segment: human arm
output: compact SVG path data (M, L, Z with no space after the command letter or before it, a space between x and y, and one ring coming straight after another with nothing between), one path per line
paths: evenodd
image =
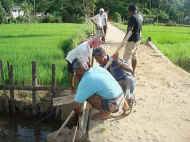
M91 17L90 20L96 27L98 27L97 20L97 16L93 16L95 17Z
M96 87L94 87L94 83L92 79L86 75L82 77L81 81L80 81L77 89L76 94L74 98L74 101L79 103L83 103L84 102L90 97L96 93Z
M133 26L133 18L130 18L129 21L127 29L127 32L124 37L119 47L116 49L115 54L118 54L119 52L122 48L128 41L132 34Z
M132 74L133 74L133 70L127 65L129 64L127 64L120 60L121 61L118 61L119 66L126 71L131 73Z
M128 30L122 41L119 47L116 49L115 54L119 53L119 52L122 48L128 41L132 34L132 30L130 29L128 29L129 31Z

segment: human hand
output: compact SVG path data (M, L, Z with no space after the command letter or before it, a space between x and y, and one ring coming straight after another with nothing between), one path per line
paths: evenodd
M117 60L119 55L119 53L117 52L112 55L113 60Z

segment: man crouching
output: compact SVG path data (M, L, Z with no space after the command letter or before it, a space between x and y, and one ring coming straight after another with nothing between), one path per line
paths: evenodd
M93 50L93 55L98 63L103 67L107 69L118 82L122 88L126 99L127 100L130 107L132 107L132 106L135 101L134 91L135 87L135 79L132 73L133 73L132 69L124 62L120 59L117 57L114 58L107 55L104 49L99 47ZM111 63L110 61L111 59Z
M76 103L75 109L78 110L78 109L83 102L88 101L92 106L94 108L100 111L100 112L94 115L95 120L96 119L105 119L109 118L111 113L116 112L118 111L122 104L124 111L128 109L128 105L124 98L124 95L122 90L119 84L118 83L107 70L103 68L98 66L90 68L89 70L85 70L85 69L78 59L73 65L73 68L75 72L76 76L80 81L77 89L76 94L74 99Z

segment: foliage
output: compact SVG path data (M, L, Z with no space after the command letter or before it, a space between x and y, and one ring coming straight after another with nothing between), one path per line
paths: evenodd
M112 17L112 20L115 22L120 22L118 23L122 22L122 19L120 13L116 12L115 12Z
M5 21L6 15L5 9L3 7L0 1L0 23L3 23Z
M7 77L7 73L6 62L9 61L14 67L15 80L16 80L18 84L25 80L25 84L31 84L31 63L34 59L37 63L37 72L38 82L41 84L49 84L51 81L51 64L56 63L56 79L59 85L67 85L67 77L66 62L64 58L65 52L60 48L60 44L66 44L62 41L66 41L72 38L75 42L75 44L80 41L75 37L82 39L78 35L82 36L86 35L85 32L87 28L86 24L70 24L64 23L66 24L17 24L1 25L0 30L0 40L1 38L0 47L0 58L4 63L4 69L6 79ZM67 48L67 46L64 47Z
M43 17L40 19L40 22L45 23L61 23L62 22L62 18L57 16L49 15L47 15Z
M34 7L37 14L39 12L44 14L45 15L49 14L50 16L51 14L50 20L53 17L58 17L62 19L61 21L68 22L82 22L88 17L92 16L97 13L99 9L103 7L108 12L110 17L114 17L116 12L117 12L121 15L121 19L127 20L128 18L128 6L132 3L137 5L139 11L144 14L147 22L151 21L156 22L164 22L173 21L176 23L184 23L184 20L185 16L190 16L190 1L188 0L132 0L134 1L129 0L0 0L2 3L2 5L6 12L10 14L10 10L13 5L23 5L23 3L27 3L32 9L30 11L34 12ZM153 19L149 17L157 17ZM35 5L34 6L34 1L35 1Z

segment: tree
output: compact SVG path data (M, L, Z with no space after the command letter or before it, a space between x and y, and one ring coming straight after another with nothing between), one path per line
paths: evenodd
M189 16L190 18L190 1L188 0L184 0L184 12L185 16Z
M6 17L5 10L2 5L0 1L0 23L3 23Z
M6 12L6 13L10 14L10 11L13 5L13 0L0 0L2 6Z
M31 17L33 8L32 9L32 5L26 2L24 2L23 4L22 2L21 8L24 12L24 13L23 17L25 22L30 22Z

